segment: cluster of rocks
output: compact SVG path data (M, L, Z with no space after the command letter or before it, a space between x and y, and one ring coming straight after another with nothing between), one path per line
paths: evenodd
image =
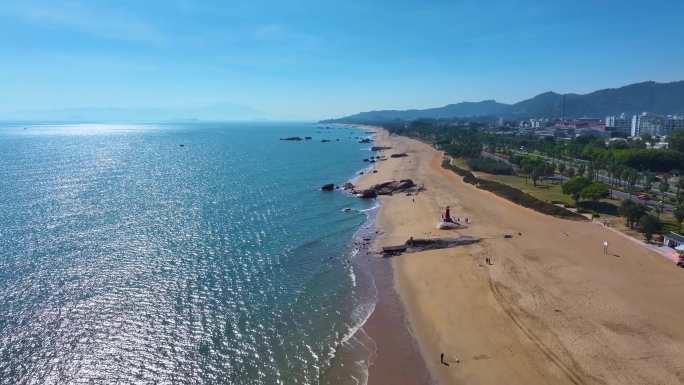
M394 193L402 192L406 192L413 189L416 187L415 183L410 179L406 179L397 181L396 180L380 183L373 186L369 189L375 191L377 195L391 195Z
M412 191L417 187L413 181L409 179L404 179L406 180L384 182L370 187L369 189L357 190L350 182L349 185L345 184L345 190L350 190L359 197L365 199L370 199L375 198L380 195L391 195L395 193L406 192Z
M387 160L387 157L385 156L371 156L368 158L364 158L363 161L365 162L374 163L377 161L382 161Z
M359 143L364 144L372 143L372 139L368 138L364 138L359 141Z
M416 184L410 179L398 180L394 180L381 183L374 185L367 189L358 190L351 182L346 182L342 187L343 190L351 192L361 198L368 199L375 198L379 195L391 195L395 193L411 192L417 189ZM332 191L341 188L329 182L321 187L321 191Z
M350 182L347 182L342 185L342 187L336 185L332 183L330 183L323 185L320 189L323 191L327 191L327 192L342 188L344 190L354 190L355 186Z

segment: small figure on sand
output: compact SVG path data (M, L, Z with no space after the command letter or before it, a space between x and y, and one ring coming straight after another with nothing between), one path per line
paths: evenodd
M450 207L448 206L447 205L444 214L443 212L442 218L443 222L454 223L454 221L450 214Z
M459 218L454 219L451 215L450 208L449 206L446 206L445 211L441 215L441 220L439 224L438 222L437 229L453 229L458 228L461 226Z
M608 253L608 243L609 242L605 241L603 243L603 251L604 255L607 255Z
M446 366L449 366L449 363L444 360L444 355L445 357L444 353L441 353L440 358L440 363Z

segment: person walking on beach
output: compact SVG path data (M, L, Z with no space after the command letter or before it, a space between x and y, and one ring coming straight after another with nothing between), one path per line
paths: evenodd
M608 253L608 242L604 240L603 245L603 251L604 255L607 255Z

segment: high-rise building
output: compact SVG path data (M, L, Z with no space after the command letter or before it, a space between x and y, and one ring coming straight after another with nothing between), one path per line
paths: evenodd
M673 131L684 129L684 116L670 115L665 120L663 130L663 135L667 136L671 135Z
M618 137L626 137L631 134L632 120L626 117L624 113L623 113L618 116L607 116L605 120L605 127L609 132L610 130L611 136Z
M631 137L637 137L643 135L648 135L659 136L668 135L665 129L666 123L666 118L645 112L639 115L634 115L632 119L631 130Z

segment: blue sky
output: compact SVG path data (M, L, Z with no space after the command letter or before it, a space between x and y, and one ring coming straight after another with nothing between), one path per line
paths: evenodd
M185 109L230 104L254 108L273 118L314 119L382 108L421 108L468 100L494 99L504 102L515 102L549 90L581 93L645 80L668 81L684 79L684 1L534 1L526 0L494 1L213 1L170 0L158 1L1 1L0 8L0 117L21 110L44 110L88 107Z

